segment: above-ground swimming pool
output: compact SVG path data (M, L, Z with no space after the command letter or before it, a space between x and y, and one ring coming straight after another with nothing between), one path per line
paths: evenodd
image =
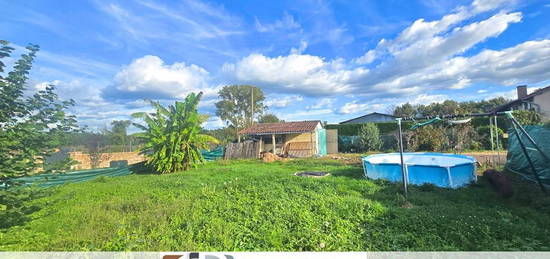
M423 185L421 184L430 183L440 187L451 188L456 188L464 186L472 182L477 181L476 170L476 160L470 156L452 154L434 153L403 153L403 157L406 170L408 173L408 184ZM395 182L402 181L401 162L399 153L389 153L387 154L377 154L368 156L362 158L365 176L371 179L384 179Z

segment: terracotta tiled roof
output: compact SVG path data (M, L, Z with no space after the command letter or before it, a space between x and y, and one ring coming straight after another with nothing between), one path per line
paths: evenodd
M314 121L305 121L289 122L267 123L259 123L238 132L239 134L250 135L278 134L293 133L299 133L310 132L314 130L320 122L318 119Z

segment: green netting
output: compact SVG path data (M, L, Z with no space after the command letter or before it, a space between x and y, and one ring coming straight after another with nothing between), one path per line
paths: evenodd
M422 123L418 123L414 125L410 128L412 130L429 125L433 123L436 123L443 120L438 117L432 119Z
M531 168L524 154L518 141L517 136L513 130L514 129L509 130L508 151L506 167L509 170L519 174L531 181L536 182L536 181ZM534 147L529 141L526 136L520 132L521 140L525 144L528 154L532 160L539 177L546 188L550 188L550 161L547 161ZM525 129L528 133L547 156L550 156L550 129L540 126L525 126Z
M42 187L49 187L68 183L89 181L101 176L111 177L118 176L122 176L132 174L132 172L128 166L123 167L107 168L85 170L63 173L56 173L54 174L50 173L38 174L30 176L17 178L12 180L17 187L31 186ZM215 149L210 151L206 150L202 150L201 152L206 161L210 161L222 158L224 153L223 147L220 146Z
M217 148L210 151L206 150L201 150L201 153L204 159L208 161L218 160L219 159L223 158L224 154L224 150L222 146L217 147Z
M117 168L106 168L86 170L63 173L58 173L54 174L50 173L38 174L30 176L17 178L13 180L19 187L30 186L45 187L49 187L63 184L67 183L80 182L88 181L96 178L102 176L112 177L116 176L120 176L132 174L132 171L127 167L119 167Z

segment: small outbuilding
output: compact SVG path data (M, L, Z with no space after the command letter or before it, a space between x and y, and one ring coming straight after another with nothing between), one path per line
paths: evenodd
M290 157L300 157L321 156L327 154L327 130L324 129L322 123L318 119L313 121L280 122L274 123L258 123L253 125L238 132L239 142L243 136L259 142L259 152L271 152L275 154ZM335 130L328 130L330 135L329 138L337 138Z

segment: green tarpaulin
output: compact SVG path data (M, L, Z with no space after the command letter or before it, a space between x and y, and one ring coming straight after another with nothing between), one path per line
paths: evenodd
M68 183L89 181L101 176L111 177L116 176L122 176L132 174L130 167L126 166L121 167L107 168L85 170L62 173L54 173L56 174L48 173L38 174L30 176L17 178L12 181L17 183L18 187L30 186L43 187L49 187ZM224 152L223 148L221 146L210 151L206 150L202 150L201 153L206 161L211 161L223 158Z
M210 151L206 150L202 150L201 153L203 157L206 161L210 161L217 160L223 158L224 154L224 150L222 146L217 147L217 148Z
M63 184L68 183L89 181L98 177L103 176L111 177L116 176L120 176L132 174L132 171L130 171L129 167L120 167L116 168L106 168L96 169L77 171L65 173L58 173L54 174L48 173L32 175L33 176L22 177L12 180L17 183L17 186L26 186L49 187Z
M433 123L436 123L443 120L438 117L432 119L422 123L418 123L414 125L410 128L412 130L429 125Z
M512 130L509 130L508 150L506 168L525 177L527 179L536 182L536 181L531 168L524 154L518 141L516 133ZM534 147L529 141L526 136L520 132L521 141L526 145L527 152L533 162L535 168L542 183L546 188L550 188L550 161L546 160ZM544 153L548 156L550 156L550 129L542 126L525 126L525 130L534 140Z

